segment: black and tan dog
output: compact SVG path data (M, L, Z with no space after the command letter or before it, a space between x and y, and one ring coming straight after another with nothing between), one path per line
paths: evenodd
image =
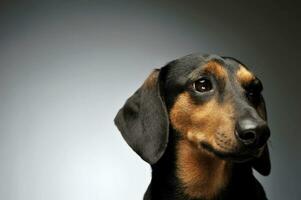
M262 88L260 80L239 61L229 57L221 57L214 55L206 55L192 54L170 62L165 66L152 72L141 87L128 99L115 118L115 122L124 138L134 151L152 167L152 180L144 196L144 200L186 200L233 199L247 200L266 199L265 193L261 185L255 178L252 171L252 167L263 175L268 175L270 171L270 164L268 148L266 143L271 133L267 125L266 113L264 100L261 94Z

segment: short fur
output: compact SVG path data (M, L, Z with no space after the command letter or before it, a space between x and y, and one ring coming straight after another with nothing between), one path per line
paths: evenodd
M211 55L192 54L173 61L151 73L144 83L127 101L117 114L115 122L123 137L135 152L152 166L152 180L144 196L144 200L228 200L239 199L252 200L257 199L261 200L266 198L265 192L260 184L255 178L252 171L252 167L263 175L268 175L270 171L270 162L268 148L266 142L269 135L268 127L262 144L254 150L247 149L237 138L237 123L242 119L251 119L266 127L267 120L265 106L262 95L248 97L262 88L258 78L240 62L234 58ZM205 75L213 84L213 88L210 92L199 94L194 87L194 82Z

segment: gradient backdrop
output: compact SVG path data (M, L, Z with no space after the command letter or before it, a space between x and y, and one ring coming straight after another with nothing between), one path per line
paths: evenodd
M300 35L300 5L291 1L244 1L230 1L226 4L221 1L96 1L34 1L1 1L0 8L0 200L115 200L119 199L140 200L150 180L150 168L127 145L113 124L113 119L117 111L125 101L141 84L153 68L162 66L168 61L193 52L205 52L236 57L245 63L258 74L265 86L264 95L266 99L272 135L270 148L272 163L272 174L266 178L256 174L264 186L269 198L275 200L297 200L301 198L300 178L301 158L301 136L298 128L300 121Z

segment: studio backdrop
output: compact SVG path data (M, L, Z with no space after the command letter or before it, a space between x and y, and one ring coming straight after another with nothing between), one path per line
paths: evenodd
M297 1L208 1L66 1L48 1L1 1L0 7L0 200L114 200L119 199L140 200L150 181L150 167L133 152L123 139L113 122L114 117L127 98L140 86L152 69L161 67L171 60L194 52L209 53L235 57L251 68L262 79L272 135L269 143L272 163L272 173L267 177L256 175L264 187L269 199L278 200L288 199L297 200L301 198L300 181L301 158L301 135L299 130L301 93L300 88L300 13Z

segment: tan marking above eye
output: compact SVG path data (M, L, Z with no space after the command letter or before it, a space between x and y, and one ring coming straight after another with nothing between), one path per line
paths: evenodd
M241 65L239 65L239 68L236 73L237 79L242 85L246 85L251 82L255 79L255 76L243 66Z
M204 70L204 72L211 73L209 74L213 74L219 79L225 79L227 77L227 73L223 66L219 63L215 61L210 61L205 65Z

